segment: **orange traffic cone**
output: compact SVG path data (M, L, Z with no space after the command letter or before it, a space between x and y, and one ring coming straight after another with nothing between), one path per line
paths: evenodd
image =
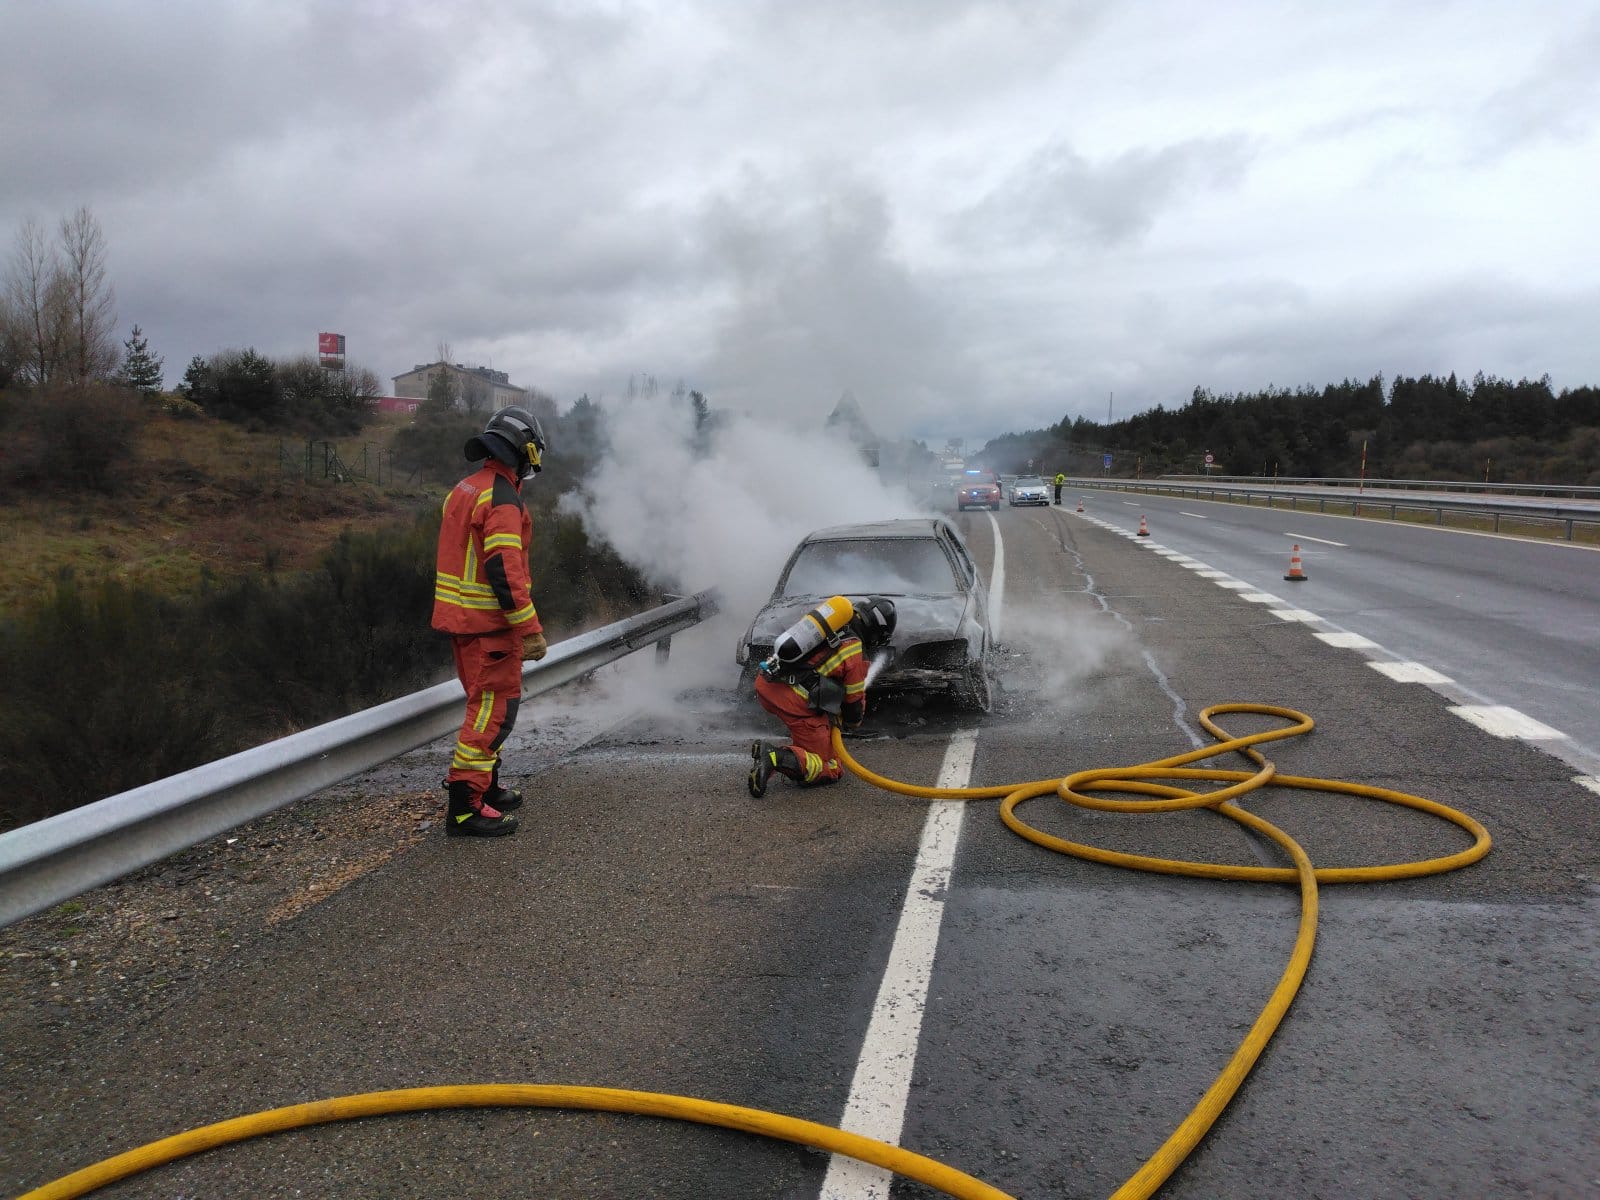
M1285 581L1298 582L1305 582L1308 577L1302 570L1299 544L1294 544L1292 549L1289 572L1284 577Z
M1145 537L1150 536L1148 530L1145 516L1141 515L1140 525L1137 536Z
M1084 511L1083 501L1081 497L1078 502L1076 511L1080 513Z

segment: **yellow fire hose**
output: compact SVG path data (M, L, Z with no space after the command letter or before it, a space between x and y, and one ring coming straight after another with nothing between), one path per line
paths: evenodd
M1241 1085L1289 1008L1308 967L1315 938L1319 883L1373 882L1442 873L1478 861L1491 849L1490 835L1478 821L1452 808L1408 793L1318 778L1281 775L1253 746L1311 731L1312 718L1291 708L1241 703L1213 705L1199 714L1200 722L1219 744L1137 766L1082 771L1057 779L979 788L930 788L891 780L864 767L849 754L836 728L833 735L834 752L852 772L884 790L927 799L1002 798L1000 817L1014 832L1046 848L1092 861L1141 870L1216 879L1299 884L1301 913L1295 945L1279 982L1241 1045L1178 1128L1113 1195L1113 1200L1150 1197L1206 1134ZM645 1115L719 1126L844 1154L923 1183L958 1200L1013 1200L1006 1193L933 1159L833 1127L775 1113L684 1096L583 1086L487 1084L419 1088L365 1093L258 1112L174 1135L113 1157L23 1194L18 1200L70 1200L137 1173L209 1149L263 1135L342 1120L435 1109L479 1107L548 1107ZM1336 793L1397 804L1435 815L1472 834L1474 845L1455 854L1405 863L1343 868L1317 868L1290 835L1233 803L1238 797L1267 785ZM1273 840L1295 865L1280 868L1181 861L1111 851L1045 834L1016 816L1018 805L1052 791L1070 803L1093 809L1140 814L1208 807ZM1211 719L1222 713L1253 713L1281 718L1291 725L1233 738ZM1254 771L1193 768L1187 764L1237 750L1257 765ZM1154 780L1208 781L1228 785L1208 792L1196 792ZM1088 796L1084 791L1133 793L1155 799L1115 800Z

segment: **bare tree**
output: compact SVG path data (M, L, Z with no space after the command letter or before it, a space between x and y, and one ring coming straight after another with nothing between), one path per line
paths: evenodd
M98 222L88 207L81 207L69 217L63 218L59 226L61 287L66 308L63 334L65 370L78 382L109 377L117 367L119 357L113 333L115 326L114 293L106 278L106 242Z
M7 337L16 348L19 378L24 382L42 386L49 383L58 370L62 354L61 329L65 298L58 261L41 226L29 217L17 232L4 292L4 319Z
M468 373L461 379L461 390L463 405L467 411L473 413L488 412L492 406L492 392L490 387L481 377Z

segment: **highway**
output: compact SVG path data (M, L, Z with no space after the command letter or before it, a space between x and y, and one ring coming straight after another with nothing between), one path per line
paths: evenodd
M532 703L506 757L536 768L518 837L472 844L432 836L292 919L239 937L238 950L138 1001L89 1013L31 1015L0 1030L0 1189L10 1194L171 1132L264 1108L370 1090L480 1081L582 1084L689 1095L874 1130L1018 1197L1110 1196L1169 1135L1233 1052L1282 973L1300 912L1294 888L1137 873L1054 854L1012 834L989 801L919 801L877 791L858 779L803 793L779 781L759 803L742 786L749 741L777 728L735 685L732 649L745 612L676 638L665 670L641 654L592 684ZM1596 552L1329 518L1100 493L1079 513L1064 507L965 513L957 519L1001 599L996 711L977 719L939 702L880 705L850 748L868 767L900 780L993 785L1166 757L1205 743L1197 712L1227 700L1295 706L1316 718L1312 735L1266 747L1283 772L1409 790L1470 812L1496 839L1487 858L1458 872L1403 882L1323 887L1315 957L1285 1023L1219 1123L1159 1193L1162 1197L1585 1195L1599 1190L1600 796L1583 781L1600 736L1595 707ZM923 1198L937 1193L790 1143L652 1118L520 1110L471 1109L328 1125L217 1150L115 1186L105 1196L661 1197L701 1200ZM1319 867L1452 854L1469 843L1460 830L1420 813L1338 796L1280 790L1245 803L1295 835ZM1062 836L1137 853L1248 864L1279 862L1271 848L1210 811L1132 816L1083 812L1044 798L1024 806L1028 819ZM1520 711L1565 737L1502 736L1451 711L1465 703ZM437 745L371 775L369 789L431 787L443 752ZM1403 682L1369 662L1417 662L1454 682ZM1307 582L1283 582L1292 541L1300 540ZM1265 717L1227 717L1236 733L1271 726Z
M1115 527L1134 532L1145 515L1152 543L1178 552L1284 601L1283 607L1314 610L1324 631L1353 633L1377 644L1364 650L1379 662L1418 664L1439 677L1431 685L1458 704L1512 709L1549 728L1548 748L1588 774L1600 773L1600 549L1561 541L1539 541L1352 518L1166 497L1099 493L1086 500L1086 510ZM1299 544L1305 583L1286 582L1291 547Z

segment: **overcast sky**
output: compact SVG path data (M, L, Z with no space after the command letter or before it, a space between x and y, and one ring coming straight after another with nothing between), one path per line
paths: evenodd
M1236 2L749 0L673 4L526 0L97 3L4 0L0 4L0 234L89 205L106 231L122 337L138 322L176 384L191 356L247 346L275 356L315 352L318 331L344 332L350 359L388 380L450 346L457 361L490 365L557 398L619 396L634 373L702 390L717 407L815 421L848 389L882 432L972 443L1081 414L1096 419L1185 402L1196 385L1223 392L1422 372L1551 377L1557 389L1600 381L1600 3L1567 0Z

